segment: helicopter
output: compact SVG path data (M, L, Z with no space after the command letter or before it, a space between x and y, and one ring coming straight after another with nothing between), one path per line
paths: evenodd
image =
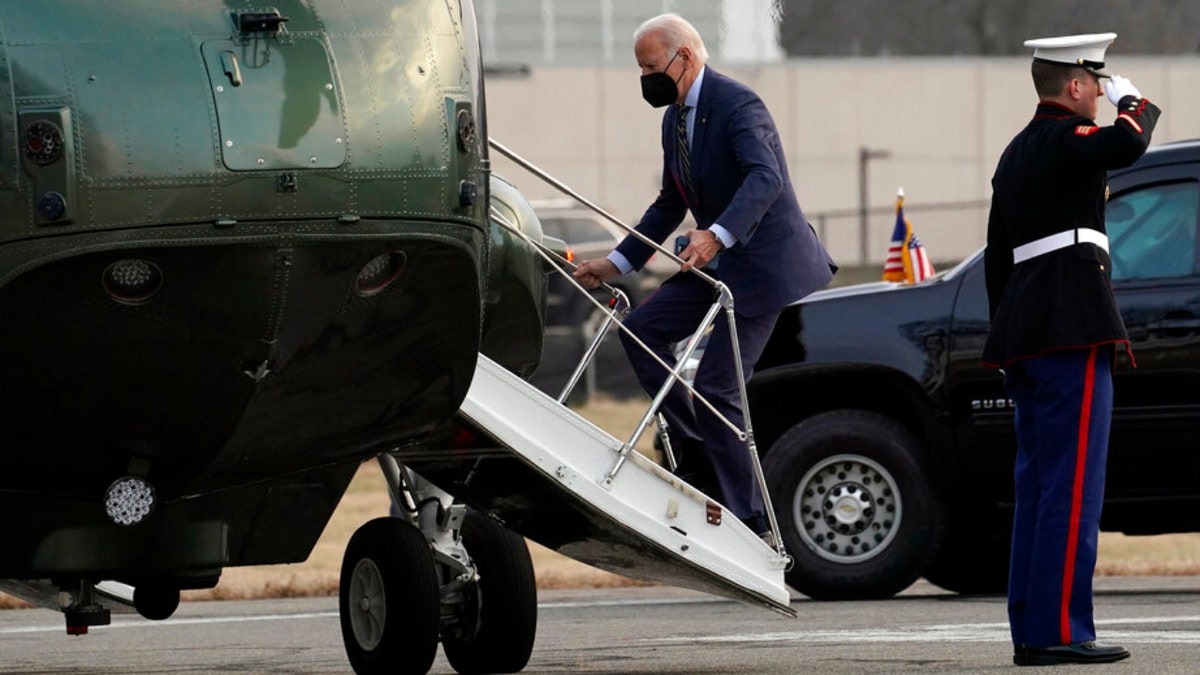
M542 356L547 276L566 244L542 234L536 212L515 185L491 172L479 37L470 0L403 0L374 3L279 0L268 8L238 0L0 1L0 290L3 448L0 457L0 590L63 613L68 634L82 635L129 607L153 621L171 617L183 591L214 587L227 567L292 563L306 559L361 463L378 459L404 517L370 520L352 536L343 562L339 606L348 657L356 672L426 672L440 643L458 672L516 672L528 662L536 626L536 586L523 535L585 562L639 578L694 587L791 613L781 579L787 556L762 544L716 503L523 382Z

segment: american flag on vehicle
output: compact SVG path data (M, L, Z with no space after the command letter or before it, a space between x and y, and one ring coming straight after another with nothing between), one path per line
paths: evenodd
M935 273L927 253L903 213L904 193L902 187L898 191L896 211L896 222L891 239L882 277L884 281L911 283L923 281Z

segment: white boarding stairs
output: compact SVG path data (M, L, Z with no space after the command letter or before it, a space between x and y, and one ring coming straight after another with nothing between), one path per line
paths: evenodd
M647 557L644 550L629 551L586 543L558 548L558 552L585 563L629 577L703 591L769 607L794 617L783 576L790 558L768 545L722 506L637 451L629 452L624 463L620 458L624 443L481 354L470 388L459 412L491 435L548 480L556 483L575 500L590 506L609 528L620 528L657 554Z
M580 561L628 577L698 590L764 606L794 617L783 575L792 562L779 543L779 532L753 437L736 331L730 331L745 426L742 430L722 415L681 376L682 369L723 309L730 324L734 322L733 297L726 287L700 269L690 271L714 287L715 302L673 366L658 360L669 376L629 440L623 443L563 405L610 327L617 327L645 350L647 346L627 331L617 315L628 309L628 299L612 287L613 300L606 309L564 269L574 267L493 209L491 219L530 245L594 305L609 314L558 400L550 397L481 354L460 413L513 453L554 489L543 506L551 509L556 498L564 498L558 507L586 512L587 527L597 531L554 547L558 552ZM686 387L696 406L704 405L747 444L775 546L769 545L723 506L632 448L664 401L672 386ZM537 176L677 263L683 264L679 257L625 224L491 138L488 145ZM667 463L675 467L670 444L663 433Z

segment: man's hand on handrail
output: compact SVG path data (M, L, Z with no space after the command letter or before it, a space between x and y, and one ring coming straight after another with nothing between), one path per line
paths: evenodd
M682 270L686 272L693 268L702 269L725 247L714 233L708 230L693 229L685 233L690 241L677 255L683 260Z
M598 287L603 283L620 275L620 271L612 261L605 258L582 261L571 274L582 286L590 290Z

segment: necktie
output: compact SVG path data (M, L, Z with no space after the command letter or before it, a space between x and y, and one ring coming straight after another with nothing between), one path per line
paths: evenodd
M686 122L687 116L691 109L689 106L680 106L676 130L677 150L680 174L683 183L690 197L695 197L695 190L692 177L690 159L690 151L688 139Z

